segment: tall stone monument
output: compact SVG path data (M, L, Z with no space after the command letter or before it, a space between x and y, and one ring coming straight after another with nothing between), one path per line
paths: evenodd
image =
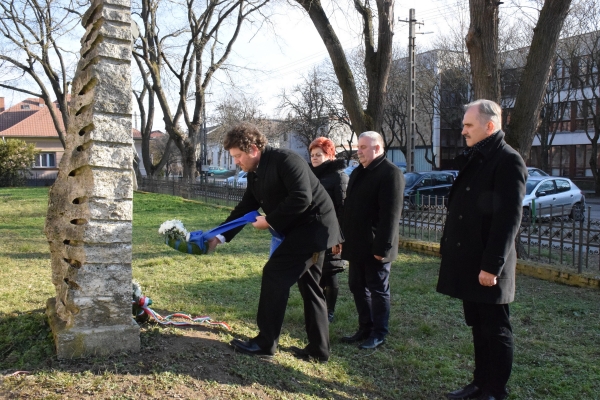
M58 177L49 194L49 203L45 230L50 246L52 262L52 280L56 290L56 297L48 300L47 310L59 358L71 358L128 351L140 351L139 329L132 317L132 247L132 209L133 185L132 166L133 158L131 112L131 23L130 0L94 0L81 21L87 31L81 41L81 56L72 86L70 106L70 126L66 135L66 149L60 164Z

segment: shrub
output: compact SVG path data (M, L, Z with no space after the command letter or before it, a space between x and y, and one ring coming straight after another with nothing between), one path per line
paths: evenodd
M37 151L34 144L28 144L24 141L17 139L11 139L5 140L3 137L0 141L0 187L13 186L24 186L25 180L29 174L29 169L34 162Z

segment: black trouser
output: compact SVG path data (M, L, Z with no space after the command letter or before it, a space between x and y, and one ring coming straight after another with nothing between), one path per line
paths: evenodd
M371 335L382 340L389 333L388 329L390 310L390 293L389 278L391 262L383 263L373 258L373 261L363 262L350 262L349 267L349 287L353 295L359 318L359 328L365 330L372 330Z
M463 308L467 325L472 327L473 340L475 357L475 366L473 383L484 391L497 397L503 397L507 395L506 385L511 374L514 348L512 329L509 319L509 304L488 304L463 301Z
M324 257L324 251L316 253L293 255L284 254L280 255L274 254L266 264L263 270L259 303L257 315L257 323L259 330L258 336L253 339L261 348L274 354L276 351L288 301L290 288L297 282L303 298L306 330L309 342L307 349L312 356L329 356L329 334L326 303L322 290L319 285Z
M338 295L339 287L339 281L336 273L328 273L324 271L320 281L320 286L323 290L327 305L327 309L329 313L334 313Z

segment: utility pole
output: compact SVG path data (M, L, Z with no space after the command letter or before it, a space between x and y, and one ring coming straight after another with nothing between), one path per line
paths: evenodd
M202 166L206 165L207 161L207 136L206 115L206 102L204 102L203 109L203 135L202 156Z
M405 155L407 167L407 172L414 172L415 131L415 105L416 82L415 48L415 24L423 25L423 23L418 23L415 17L415 9L409 9L409 19L404 21L399 19L399 22L405 22L409 23L409 43L408 47L409 69L409 85L408 100L409 98L408 111L407 138L407 151Z

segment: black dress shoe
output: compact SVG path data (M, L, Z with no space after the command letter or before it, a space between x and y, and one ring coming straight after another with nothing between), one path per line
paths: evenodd
M454 400L475 399L482 395L481 389L472 383L471 383L466 386L460 389L450 392L446 394L447 399Z
M246 354L269 359L273 357L273 354L264 350L255 342L251 340L249 341L243 341L239 339L233 339L230 343L234 348L235 350L240 352Z
M296 358L308 361L312 359L316 361L321 363L325 363L328 362L329 357L327 356L317 356L311 355L307 349L306 348L302 349L298 347L294 346L292 346L288 349L290 349Z
M375 349L385 343L385 339L381 338L373 337L369 337L368 339L363 342L359 345L359 349Z
M363 341L370 337L371 331L366 329L365 329L360 328L354 335L349 336L345 336L341 338L341 342L346 343L354 343Z

